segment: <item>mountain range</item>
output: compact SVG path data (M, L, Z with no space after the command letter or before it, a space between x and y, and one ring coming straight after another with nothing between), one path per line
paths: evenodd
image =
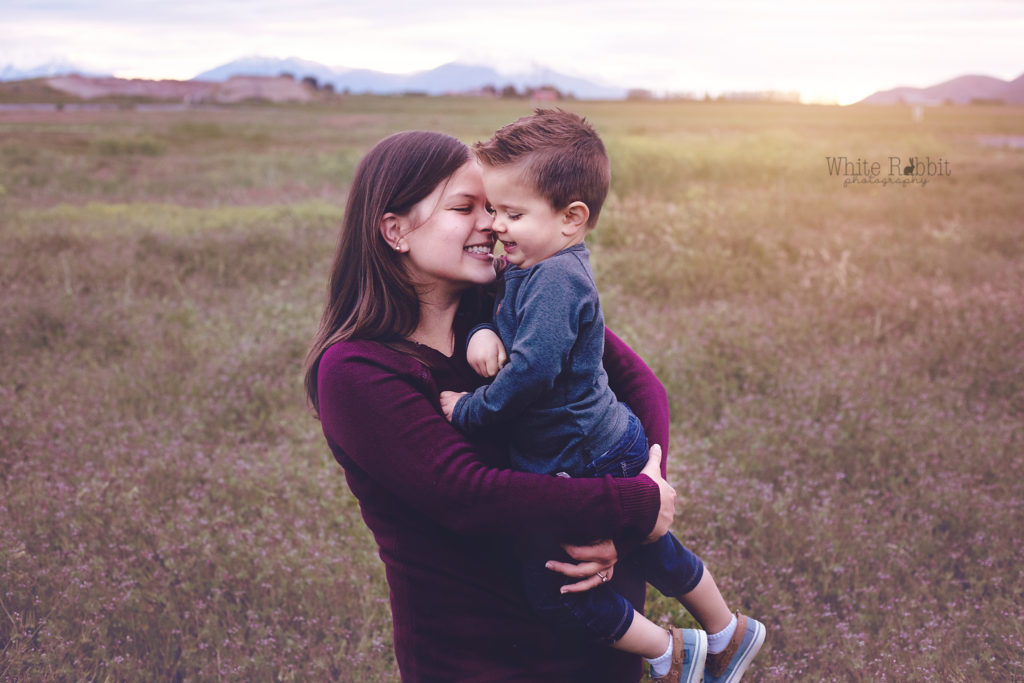
M499 90L509 85L521 90L543 86L553 86L563 93L582 99L620 99L626 96L627 88L567 75L538 65L527 72L508 75L500 73L491 67L453 62L431 69L408 74L397 74L371 70L328 66L320 63L292 57L287 59L252 56L230 62L196 75L191 81L222 83L234 76L256 76L273 77L287 72L299 80L312 76L320 86L329 84L338 92L393 94L413 92L437 95L468 92L491 86ZM966 104L976 101L1002 101L1008 104L1024 104L1024 73L1011 82L983 75L962 76L928 87L900 87L875 93L861 100L860 104ZM86 71L67 61L55 61L27 69L0 64L0 81L44 78L71 73L101 77L106 75Z
M865 104L943 104L949 102L956 104L967 104L977 101L1000 101L1010 104L1024 104L1024 73L1013 81L1009 81L982 75L968 75L959 77L925 88L903 87L877 92L859 102Z
M491 67L453 62L428 70L407 74L396 74L364 69L333 68L316 62L295 58L280 59L254 56L233 61L196 75L193 80L223 81L235 75L277 76L283 73L290 73L298 79L311 76L320 84L330 84L339 92L392 94L416 92L432 95L470 91L492 85L499 90L507 85L512 85L521 90L530 87L553 86L562 92L583 99L622 99L626 94L626 88L597 83L593 81L564 74L542 67L535 67L529 72L510 75L501 74Z

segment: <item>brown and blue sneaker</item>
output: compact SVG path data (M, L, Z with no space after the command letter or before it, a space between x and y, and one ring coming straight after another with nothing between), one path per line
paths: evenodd
M729 643L722 652L707 655L704 673L704 683L734 683L740 680L763 644L767 632L763 623L736 612L737 622L736 629Z
M670 626L669 631L673 640L672 662L668 673L663 677L652 679L656 681L669 683L699 683L704 675L708 644L706 631L693 629L681 629Z

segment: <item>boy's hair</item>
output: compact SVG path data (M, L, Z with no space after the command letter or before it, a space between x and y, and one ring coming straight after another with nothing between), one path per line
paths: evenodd
M594 128L580 115L560 109L538 109L532 115L521 118L495 132L490 140L476 143L472 149L483 165L494 167L522 163L525 180L558 211L575 201L586 203L589 210L588 229L595 226L610 185L610 163L604 145Z

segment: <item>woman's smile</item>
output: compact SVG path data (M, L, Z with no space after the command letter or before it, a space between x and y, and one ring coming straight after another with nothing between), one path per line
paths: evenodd
M484 244L475 244L464 247L463 251L475 257L477 257L487 261L491 261L491 255L493 248L493 242L489 242Z

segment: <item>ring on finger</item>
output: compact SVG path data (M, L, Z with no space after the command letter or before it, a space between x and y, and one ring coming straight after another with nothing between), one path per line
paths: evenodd
M597 572L597 576L601 578L602 583L606 582L609 578L604 574L600 572Z

